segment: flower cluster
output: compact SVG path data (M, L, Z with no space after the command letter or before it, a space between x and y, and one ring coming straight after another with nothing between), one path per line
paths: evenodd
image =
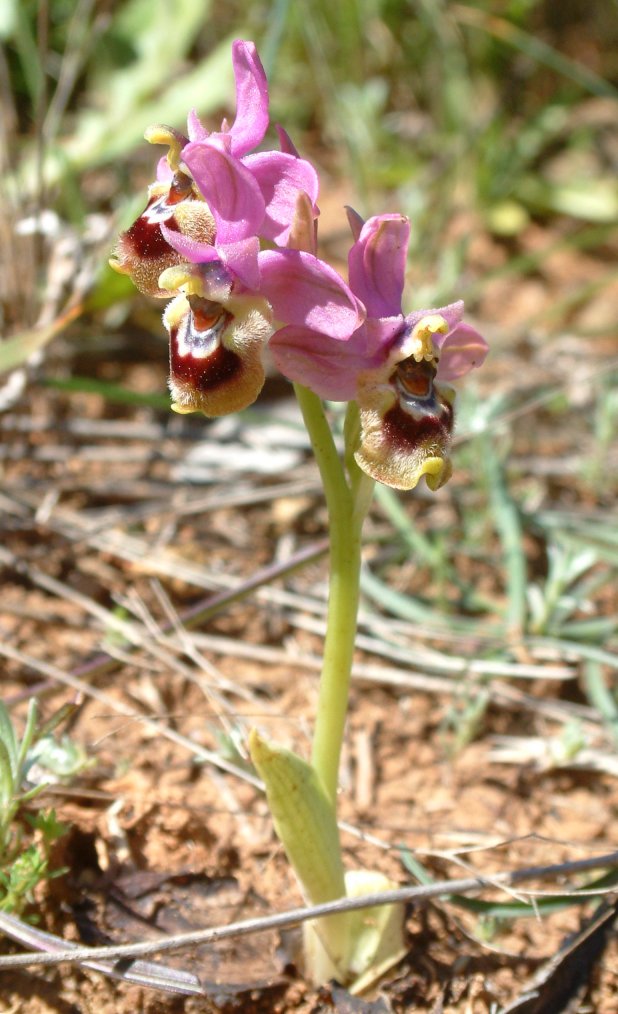
M316 254L318 179L315 169L298 154L286 133L278 127L280 150L252 151L263 141L269 121L267 80L253 43L236 40L232 52L236 89L236 116L231 126L224 119L220 131L208 133L194 112L189 115L186 136L168 127L151 127L145 138L168 146L167 156L160 161L145 211L119 239L111 265L130 276L140 290L149 295L172 299L163 318L170 337L170 386L174 410L216 416L245 408L257 398L264 381L263 354L267 343L280 373L327 399L357 402L361 423L354 454L359 467L379 481L401 489L412 489L423 475L431 489L438 489L450 476L448 452L452 429L454 392L442 382L458 378L483 362L488 346L475 329L462 322L463 302L403 315L402 302L410 222L399 214L380 215L363 222L353 211L348 213L353 240L348 259L348 284Z

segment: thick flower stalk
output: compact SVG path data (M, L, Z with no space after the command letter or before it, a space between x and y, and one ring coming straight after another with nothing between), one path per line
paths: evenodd
M249 738L250 754L264 783L274 825L308 903L317 903L393 887L380 873L344 870L337 821L338 771L346 721L359 601L362 531L376 481L409 491L423 478L434 491L449 479L454 396L450 383L482 363L488 348L480 334L463 320L463 302L404 314L402 307L410 226L407 219L394 213L363 220L348 211L352 233L347 282L317 255L318 176L311 164L300 157L286 133L278 127L279 150L254 151L265 139L269 119L267 80L253 43L236 41L231 48L236 87L236 114L231 126L224 120L219 131L209 132L192 111L185 135L170 127L151 127L147 140L168 145L143 213L119 239L112 263L148 295L171 299L162 318L170 338L170 386L173 410L217 416L246 408L257 399L265 379L264 355L267 345L279 372L292 381L320 471L329 515L330 556L328 621L310 762L264 739L254 729ZM304 926L306 973L316 984L333 977L360 990L397 960L403 951L403 907L387 907L331 917ZM347 402L343 457L338 451L322 400Z

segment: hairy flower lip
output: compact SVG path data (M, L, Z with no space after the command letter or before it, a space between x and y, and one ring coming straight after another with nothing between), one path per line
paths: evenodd
M199 411L209 416L217 416L244 409L256 399L264 383L265 376L261 352L273 329L268 304L259 296L235 295L231 286L226 293L224 287L220 288L222 303L203 294L208 288L208 279L197 275L174 268L168 272L167 284L174 282L185 291L170 303L164 315L164 322L170 337L170 387L175 411L183 413Z
M355 458L360 467L375 480L402 490L412 490L424 475L430 489L435 491L448 480L452 471L448 456L453 424L453 392L435 382L436 365L425 360L420 362L408 359L401 363L391 373L388 364L380 370L370 371L362 375L358 397L360 412L361 435Z
M193 190L193 183L188 184L188 178L181 174L179 179L173 176L171 184L155 184L150 189L148 202L143 212L128 229L120 235L110 261L111 266L120 273L129 275L138 289L148 295L161 298L169 297L170 292L159 285L159 276L168 268L180 262L183 258L168 240L170 236L179 237L184 231L187 241L208 243L213 239L215 224L208 208Z

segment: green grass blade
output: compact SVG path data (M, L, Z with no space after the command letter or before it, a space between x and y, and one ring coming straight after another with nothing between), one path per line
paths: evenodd
M81 313L81 307L75 307L45 327L26 330L0 343L0 373L8 372L25 364L30 356L49 343L54 337L60 333Z
M478 620L461 616L455 616L434 610L417 599L397 591L378 578L364 566L361 575L361 589L363 594L393 615L427 627L428 632L480 633ZM500 631L498 627L492 627L490 631L494 634Z
M27 754L35 739L38 716L38 706L35 698L30 698L28 705L28 709L25 728L18 751L17 759L16 776L20 782Z
M470 6L456 4L451 9L454 17L462 23L484 31L520 52L530 59L549 68L591 94L600 97L618 98L618 90L609 82L582 64L570 58L542 40L539 36L527 32L503 18L487 14L487 12Z
M11 805L15 792L15 780L13 774L13 768L9 751L6 746L4 740L0 738L0 860L2 859L1 852L3 845L4 832L12 817L11 809Z
M118 384L89 377L74 376L70 378L56 378L46 377L42 382L44 386L72 394L92 393L100 395L108 402L142 407L148 407L157 410L170 410L170 397L165 394L137 392Z
M588 901L598 901L598 892L617 882L618 872L614 870L585 885L575 888L572 893L548 898L536 898L532 904L524 901L511 900L504 902L476 899L457 894L444 894L443 901L464 910L486 918L505 920L524 917L536 917L540 914L548 915L574 905L580 905ZM400 852L403 865L421 885L428 885L434 883L434 879L419 861L407 848L401 847Z
M526 561L523 545L523 532L518 510L509 493L504 473L493 443L489 438L483 441L484 454L483 458L489 489L489 498L496 530L503 550L508 602L508 607L506 620L509 631L520 634L524 628L526 617L526 600L527 572Z
M4 704L0 700L0 744L2 744L6 752L6 759L9 763L11 775L14 782L16 780L18 768L18 744L14 728L9 714Z
M601 714L604 724L618 746L618 702L605 682L601 666L595 660L587 660L584 669L584 686L589 703Z
M388 519L414 557L432 567L441 563L441 553L410 519L401 501L394 490L387 486L381 484L377 484L374 495L376 500L387 515Z

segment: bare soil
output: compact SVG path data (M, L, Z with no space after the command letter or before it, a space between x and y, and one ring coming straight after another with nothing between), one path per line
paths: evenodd
M3 660L2 698L21 717L28 695L37 694L46 718L67 700L78 704L67 734L86 751L90 764L38 801L70 826L53 856L66 875L41 883L28 915L64 940L94 945L156 938L297 907L302 899L273 834L263 796L250 783L191 752L191 743L243 769L246 731L255 724L273 739L306 753L315 708L327 563L317 552L325 534L325 516L314 466L301 440L266 422L293 411L288 390L269 380L258 418L208 423L114 404L93 393L66 394L40 385L34 377L27 396L3 418L1 641L8 649ZM491 621L455 635L389 617L366 601L341 776L341 818L355 830L342 835L348 866L378 868L403 885L415 882L401 861L405 847L438 879L559 863L611 852L617 844L618 783L611 739L583 694L583 658L558 648L533 651L513 634L512 645L491 645ZM205 997L172 996L72 966L4 972L0 997L4 1014L108 1014L237 1011L407 1011L482 1014L501 1010L618 1012L618 947L612 922L554 972L548 964L593 915L593 905L574 905L537 917L490 922L443 899L408 909L406 958L367 996L355 999L340 987L308 988L295 963L295 934L266 933L164 955L162 961L198 975ZM590 483L581 465L594 450L592 411L600 378L614 364L618 350L609 329L614 319L617 283L600 285L593 299L569 309L559 334L545 325L576 279L606 279L607 256L557 250L539 275L514 286L505 279L488 284L476 317L492 322L494 353L478 381L480 397L508 391L523 410L510 423L513 494L531 510L559 508L595 518L616 509L610 457L602 482ZM95 342L96 322L79 325L48 354L47 375L69 370L115 381L137 391L165 390L165 351L131 319L119 339ZM465 511L487 512L472 459L455 452L455 478L435 499L422 492L401 501L425 534L437 527L459 531ZM377 504L367 527L367 559L398 591L435 600L431 571L402 551L389 557L391 527ZM489 658L568 671L564 678L440 673L428 663L428 649L466 660ZM505 601L497 540L493 554L461 552L456 565L462 584L498 605ZM315 546L313 560L192 625L189 616L202 603ZM583 725L597 764L561 761L537 746L559 741L568 715ZM471 271L480 274L510 253L483 235L471 247ZM529 575L541 578L546 567L544 534L528 528L525 538ZM471 701L489 689L490 700L476 727L456 742ZM521 239L521 254L557 240L533 224ZM605 589L592 600L597 616L616 615L616 592ZM521 737L515 763L500 759L498 736ZM539 971L549 984L537 996L512 1007ZM547 891L569 890L592 875L533 884ZM554 413L545 394L553 384L568 408ZM19 953L19 946L4 940L3 953Z

